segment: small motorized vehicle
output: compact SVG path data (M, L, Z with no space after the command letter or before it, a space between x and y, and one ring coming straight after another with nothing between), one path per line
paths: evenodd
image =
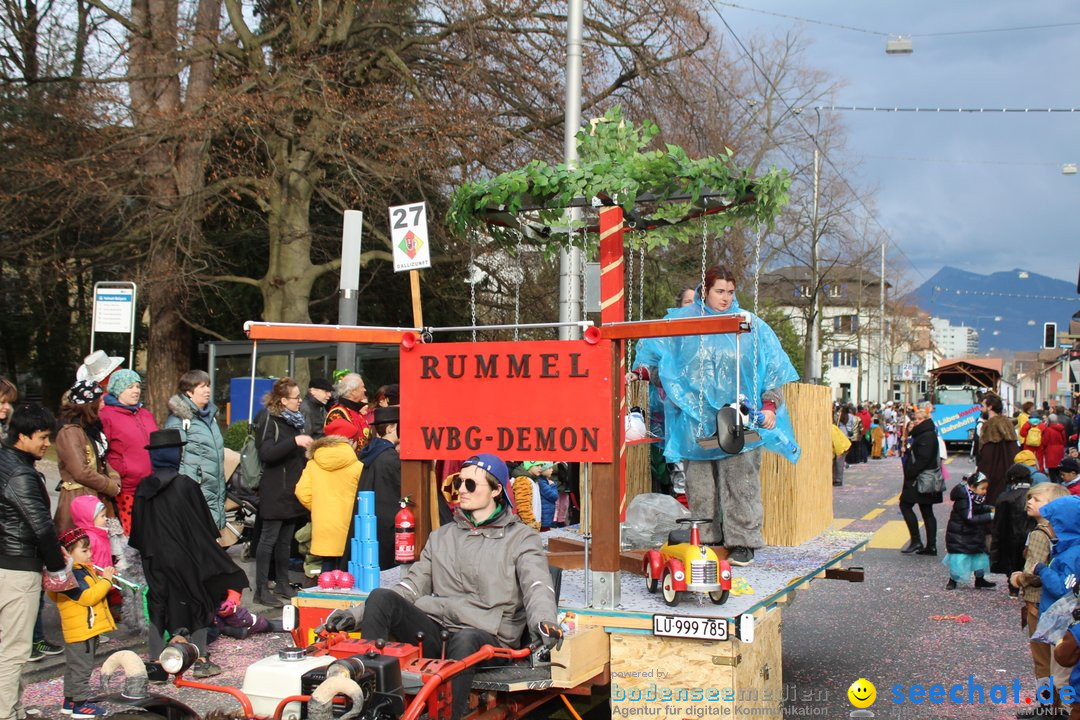
M707 592L713 604L724 604L728 599L732 585L732 573L730 564L725 560L720 559L710 547L700 544L699 524L712 522L708 519L681 518L676 522L690 524L690 542L672 542L673 538L669 535L668 542L658 550L648 550L643 559L643 571L647 588L650 593L656 593L660 588L665 604L675 606L680 603L684 592Z
M199 649L182 638L175 638L160 655L158 666L177 688L188 688L229 695L240 705L240 713L229 716L251 720L395 720L449 720L453 701L450 680L463 670L492 661L519 664L504 669L520 672L552 665L541 642L517 649L487 645L459 661L444 657L449 632L442 633L443 658L421 657L422 634L416 644L355 639L344 632L331 633L319 628L316 642L306 647L289 647L249 665L241 688L189 680L183 675L199 657ZM148 690L147 666L132 651L118 651L103 663L101 677L106 688L113 674L122 669L126 675L124 691L94 698L114 709L111 715L136 720L127 713L137 711L148 720L202 720L191 708L169 697ZM562 693L541 682L537 691L516 696L482 691L477 705L466 717L470 720L497 718L519 719L528 717L531 710ZM542 669L538 679L550 678L550 672Z

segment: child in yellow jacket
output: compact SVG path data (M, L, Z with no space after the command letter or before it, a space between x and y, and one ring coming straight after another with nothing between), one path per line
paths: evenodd
M311 512L311 531L310 554L324 558L323 571L338 569L348 543L350 526L356 501L358 485L364 466L357 458L354 441L342 436L328 435L313 442L306 450L308 461L295 488L294 493L299 502ZM380 551L384 539L380 536ZM364 448L372 447L371 442ZM375 500L378 507L379 496Z
M61 535L60 542L73 559L73 575L78 587L60 593L50 592L49 596L58 605L65 645L65 661L63 714L71 714L73 720L88 720L106 715L105 708L86 701L91 696L90 679L95 663L95 655L100 636L116 629L107 601L115 569L111 567L98 574L93 564L89 538L84 530L76 528Z

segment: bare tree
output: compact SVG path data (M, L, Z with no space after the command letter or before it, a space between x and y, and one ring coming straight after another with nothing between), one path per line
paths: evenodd
M112 263L102 255L101 237L113 228L108 215L111 193L90 180L87 168L72 159L83 158L102 142L102 108L109 100L107 91L83 80L92 59L87 55L96 28L87 5L80 0L70 3L59 0L4 0L0 5L0 144L5 156L0 168L0 282L4 312L0 322L4 372L17 379L33 368L41 381L22 388L53 407L74 378L74 369L88 342L91 290L94 272Z
M257 286L263 296L265 319L307 322L313 285L319 277L340 267L335 250L338 227L313 227L314 218L352 208L366 208L363 263L392 259L384 207L426 198L436 220L450 188L466 176L504 169L527 158L554 154L561 140L561 69L566 20L562 4L540 0L513 4L456 0L435 5L426 3L357 5L346 1L312 6L270 2L259 6L260 26L250 26L241 0L224 0L231 32L218 46L222 79L237 90L226 123L232 135L216 157L214 189L222 191L221 199L265 219L268 247L265 273L220 273L216 279ZM611 101L636 79L662 72L666 65L698 49L708 36L692 5L666 0L660 6L635 1L621 7L591 5L587 17L586 109ZM437 221L428 223L438 251L435 262L461 262L461 241L446 237ZM645 17L662 18L657 24L640 22Z
M733 43L714 43L693 56L680 61L677 72L669 73L651 95L634 96L641 113L655 113L664 141L678 143L694 155L717 154L730 147L738 163L757 174L772 164L787 169L793 177L789 206L760 242L760 265L793 264L823 270L812 284L815 297L826 283L831 243L822 241L851 207L843 202L844 188L838 181L827 181L818 193L826 202L816 217L813 212L814 165L812 160L815 142L840 156L844 146L843 130L837 118L815 114L807 109L827 101L841 85L824 73L807 67L803 59L804 43L797 33L778 38L751 38L746 44L753 62ZM708 235L707 261L726 263L745 279L740 287L752 292L751 276L754 272L754 247L764 229L737 225L731 228L704 220L683 260L693 268L700 264L698 242L704 229ZM806 328L810 326L816 305L807 306ZM682 281L694 280L699 271Z
M812 109L828 101L843 83L805 65L802 58L804 45L797 33L778 38L747 41L748 58L739 47L711 48L682 63L689 70L683 83L703 83L709 86L687 94L692 99L682 103L671 103L664 134L702 152L714 153L727 146L734 150L739 161L756 170L769 163L787 168L793 176L789 206L761 242L759 266L804 267L806 295L797 301L808 341L815 328L820 337L823 293L834 282L833 271L861 265L866 261L862 226L865 209L845 179L850 169L844 155L846 138L843 126L835 115L823 115ZM746 278L753 271L751 254L758 228L735 226L724 236L717 232L715 257L725 259ZM811 341L805 344L804 369L815 368Z

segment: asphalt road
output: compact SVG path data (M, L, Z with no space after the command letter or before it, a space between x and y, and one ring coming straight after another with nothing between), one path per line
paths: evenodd
M876 686L878 699L870 709L880 718L1008 718L1027 706L1015 704L967 704L969 676L989 694L993 684L1020 681L1020 704L1035 691L1033 668L1019 622L1021 602L1009 598L1003 576L990 576L999 583L995 589L975 590L970 583L951 592L944 588L949 576L941 561L944 554L944 532L951 508L946 491L946 502L936 506L939 557L904 555L898 551L909 538L898 507L901 473L899 461L891 457L847 469L844 487L833 488L836 525L875 533L868 549L850 562L865 567L864 583L818 580L783 611L784 681L800 697L823 698L788 705L829 708L828 717L847 717L852 709L845 693L852 682L863 676ZM893 704L893 686L902 685L905 697L913 684L950 686L960 682L965 703ZM948 461L949 489L975 468L971 460L961 456ZM968 615L970 622L957 622L955 616Z
M908 539L896 500L900 487L900 462L893 457L848 468L843 487L833 488L836 527L875 533L869 547L846 564L865 567L864 583L818 579L783 609L783 676L787 698L786 713L792 716L851 717L847 689L858 677L866 678L876 686L878 699L870 709L877 718L1011 718L1035 692L1035 681L1026 642L1019 626L1020 602L1009 598L1003 582L991 590L976 590L970 586L946 591L947 571L940 561L944 554L944 531L950 508L948 501L935 507L939 530L939 557L901 555L899 549ZM905 695L914 684L951 686L959 682L966 702L969 682L983 686L987 701L994 683L1010 685L1008 704L893 703L893 686L901 685ZM228 671L214 682L238 684L245 664L268 653L281 641L266 636L241 643L224 639L215 644L215 657ZM28 705L40 703L41 717L61 717L53 712L52 699L61 693L62 656L28 667ZM610 716L605 700L574 698L574 704L587 720ZM949 488L974 468L970 459L960 457L949 460ZM108 650L129 646L139 652L145 649L140 637L118 632ZM46 631L55 641L60 639L55 608L46 602ZM537 710L531 717L570 718L559 702ZM184 692L184 699L200 706L212 700L205 693ZM1013 684L1018 679L1020 704L1012 702ZM51 476L56 470L44 462L42 469ZM969 615L970 622L958 622L956 616Z

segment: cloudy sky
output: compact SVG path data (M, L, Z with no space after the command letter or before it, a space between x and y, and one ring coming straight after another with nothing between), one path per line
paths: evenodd
M1021 268L1075 282L1080 255L1080 175L1063 175L1063 163L1080 163L1080 113L949 114L844 112L841 119L848 129L850 153L861 163L855 188L876 188L877 217L912 263L899 259L913 284L921 284L945 264L981 273ZM920 107L1080 108L1080 3L1045 0L912 0L881 2L862 0L735 0L731 2L714 5L744 42L754 37L796 31L807 41L806 63L845 81L836 105ZM764 11L881 32L912 35L913 54L886 55L885 37L757 12ZM979 33L969 31L1073 23L1055 28Z

